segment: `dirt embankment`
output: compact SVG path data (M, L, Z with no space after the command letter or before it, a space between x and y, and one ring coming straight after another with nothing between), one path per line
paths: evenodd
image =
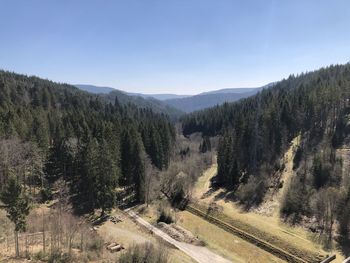
M283 171L279 171L274 174L272 179L271 186L267 192L265 196L264 200L260 206L253 210L253 212L269 216L275 216L280 217L279 211L280 211L281 204L286 193L289 187L291 179L294 174L293 165L293 161L295 154L296 149L300 142L300 136L296 136L292 141L289 148L288 148L283 157L283 163L284 167Z
M171 224L167 224L163 222L160 222L157 224L160 229L176 240L180 242L183 242L191 244L198 246L202 246L205 244L202 242L189 231L185 229L180 226L173 223Z

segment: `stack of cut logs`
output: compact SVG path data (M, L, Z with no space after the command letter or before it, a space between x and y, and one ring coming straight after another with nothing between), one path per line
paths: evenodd
M114 242L107 244L107 247L106 245L107 251L108 249L111 253L118 252L124 249L124 247L122 245L115 242Z

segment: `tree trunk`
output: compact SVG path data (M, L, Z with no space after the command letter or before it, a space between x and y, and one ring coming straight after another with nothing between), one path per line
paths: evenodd
M19 256L19 248L18 235L18 231L15 231L15 248L16 258L20 257Z
M68 251L69 255L71 255L72 247L72 242L73 236L69 236L68 241L68 249L69 253Z
M29 254L28 247L28 237L26 233L25 238L25 255L27 258Z
M42 234L44 235L42 235L43 241L43 252L45 255L46 251L46 247L45 240L46 239L45 235L45 231L44 230Z
M81 241L80 239L81 243L80 241L80 248L82 253L83 251L83 232L81 232Z
M45 221L44 212L42 212L42 218L43 230L42 232L43 236L42 234L43 242L43 252L45 255L46 249L46 245L45 240L46 242L45 229Z

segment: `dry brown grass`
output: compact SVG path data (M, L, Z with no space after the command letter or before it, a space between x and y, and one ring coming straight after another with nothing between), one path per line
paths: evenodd
M122 222L115 224L109 221L98 227L97 233L102 237L105 242L112 241L120 243L127 249L133 245L149 242L159 246L160 241L147 231L140 227L120 211L118 209L112 213L117 214L123 218ZM183 263L193 263L195 262L188 256L179 250L167 245L166 246L169 252L169 261L172 263L182 262ZM0 262L29 262L24 259L15 260L13 257L14 250L12 247L8 254L6 251L6 243L1 242L0 245ZM101 254L90 259L89 262L115 262L116 258L121 252L115 253L111 253L104 248ZM32 213L39 213L44 209L47 213L47 209L42 207L37 207ZM35 251L31 248L32 252L39 252L42 248L41 244ZM1 217L4 218L5 214L1 212ZM79 250L76 254L79 256Z
M162 242L158 239L148 231L136 224L119 210L115 210L111 215L117 215L122 217L123 221L115 224L109 221L104 224L98 228L98 233L107 241L111 241L119 243L123 245L127 249L131 247L136 244L142 244L140 243L150 242L156 245ZM166 246L169 252L169 260L171 263L175 263L179 262L184 263L195 263L192 259L181 251L167 245Z
M275 240L278 242L274 245L280 245L279 242L283 243L282 247L286 245L291 247L292 249L304 251L307 253L317 255L324 255L333 253L337 253L337 260L333 262L342 262L343 256L337 251L331 251L327 252L323 251L322 246L313 240L317 239L312 233L299 226L291 226L281 221L278 211L279 211L279 203L282 199L285 187L274 197L270 199L274 205L273 213L269 213L269 217L263 213L249 212L242 210L238 204L225 198L227 194L224 189L220 189L214 190L210 189L210 179L216 175L217 166L215 163L212 167L205 171L201 177L198 180L193 191L193 195L196 200L197 204L202 204L207 206L213 201L222 208L222 212L226 218L229 218L236 222L237 225L242 227L246 232L253 234L257 231L264 237L269 240ZM286 154L285 158L288 162L283 175L287 187L289 179L292 175L292 151L292 146ZM297 140L291 145L293 146L297 141Z
M192 232L195 235L201 240L205 242L209 248L235 262L285 262L280 259L251 244L240 238L235 236L208 222L186 211L180 212L180 219L178 222L181 226Z
M259 248L239 238L204 220L185 211L178 211L176 214L177 224L183 227L191 232L208 246L209 249L235 262L283 262L283 261ZM157 204L153 204L146 209L142 206L137 208L136 210L141 211L140 215L146 220L151 223L156 222L157 216Z

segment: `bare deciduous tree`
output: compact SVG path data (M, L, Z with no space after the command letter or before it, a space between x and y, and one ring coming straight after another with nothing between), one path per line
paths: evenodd
M332 238L333 228L336 217L337 209L337 205L339 197L339 192L336 188L332 187L327 187L329 188L324 188L319 190L314 196L313 200L311 201L314 212L318 221L319 226L322 232L324 232L328 237L329 242Z

